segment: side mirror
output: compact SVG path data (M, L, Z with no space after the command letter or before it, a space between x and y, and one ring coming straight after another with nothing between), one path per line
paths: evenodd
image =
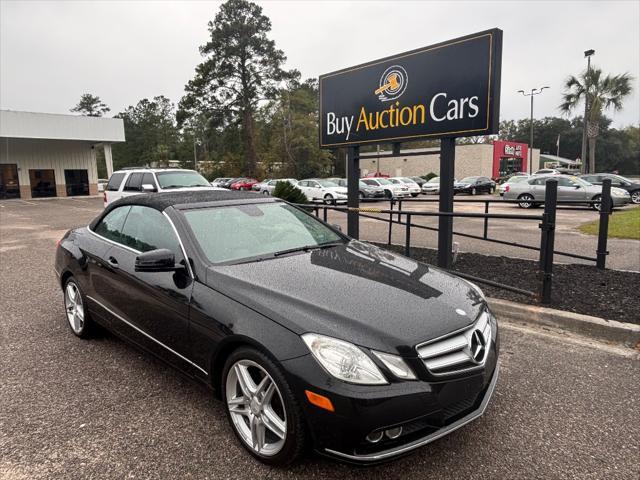
M167 249L158 249L146 252L145 252L136 257L134 270L137 272L166 272L178 270L182 268L180 265L176 266L175 261L175 256L173 252Z
M581 185L575 185L574 189L575 188L576 189L580 189L581 187Z
M156 192L157 190L153 185L149 184L143 184L142 187L142 191L147 193Z
M338 224L331 224L332 227L337 230L341 232L342 232L342 229L340 225Z

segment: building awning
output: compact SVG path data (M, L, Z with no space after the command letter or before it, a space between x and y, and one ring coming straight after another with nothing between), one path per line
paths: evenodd
M124 124L122 119L43 113L27 112L7 110L0 110L0 137L13 138L86 141L95 143L106 142L125 142Z

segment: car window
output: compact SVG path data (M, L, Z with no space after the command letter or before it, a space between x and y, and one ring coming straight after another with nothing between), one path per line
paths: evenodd
M341 236L313 217L292 206L282 203L266 203L197 209L184 212L185 217L206 257L213 263L221 263L238 261L243 259L267 256L283 250L343 241Z
M435 177L431 178L428 182L429 183L439 183L440 179L439 177Z
M121 184L125 176L125 172L121 172L117 173L114 173L110 178L107 185L106 190L109 191L118 191Z
M528 181L529 184L532 185L542 185L545 179L546 178L536 178Z
M145 252L161 248L165 248L174 252L176 256L180 253L178 240L171 225L164 215L155 209L136 205L132 206L123 228L120 242L124 245L139 251Z
M138 172L134 172L129 175L124 188L124 191L141 191L142 180L143 174Z
M131 208L130 206L124 206L122 207L116 208L107 214L97 225L94 230L95 233L107 239L118 242L120 241L121 232L126 218Z
M143 174L141 185L151 185L156 189L158 188L157 187L153 174L149 172Z
M364 183L371 186L378 186L377 182L376 182L372 180L363 180Z
M156 175L160 188L167 189L171 188L192 187L209 187L210 185L204 177L195 171L164 171L162 172L158 172Z

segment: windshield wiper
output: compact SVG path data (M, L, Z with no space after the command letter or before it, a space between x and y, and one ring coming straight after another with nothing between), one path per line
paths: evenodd
M300 251L304 251L306 252L317 249L324 249L344 244L341 242L329 242L327 243L297 247L296 247L275 252L273 255L275 257L283 255Z

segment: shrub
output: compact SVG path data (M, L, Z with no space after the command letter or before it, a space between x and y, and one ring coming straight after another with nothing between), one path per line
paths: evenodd
M286 181L281 181L277 183L272 195L276 197L291 203L296 203L303 204L308 202L308 201L304 193L298 188L290 183Z
M439 175L433 172L431 172L427 174L420 177L427 181L431 180L430 179L438 176Z

